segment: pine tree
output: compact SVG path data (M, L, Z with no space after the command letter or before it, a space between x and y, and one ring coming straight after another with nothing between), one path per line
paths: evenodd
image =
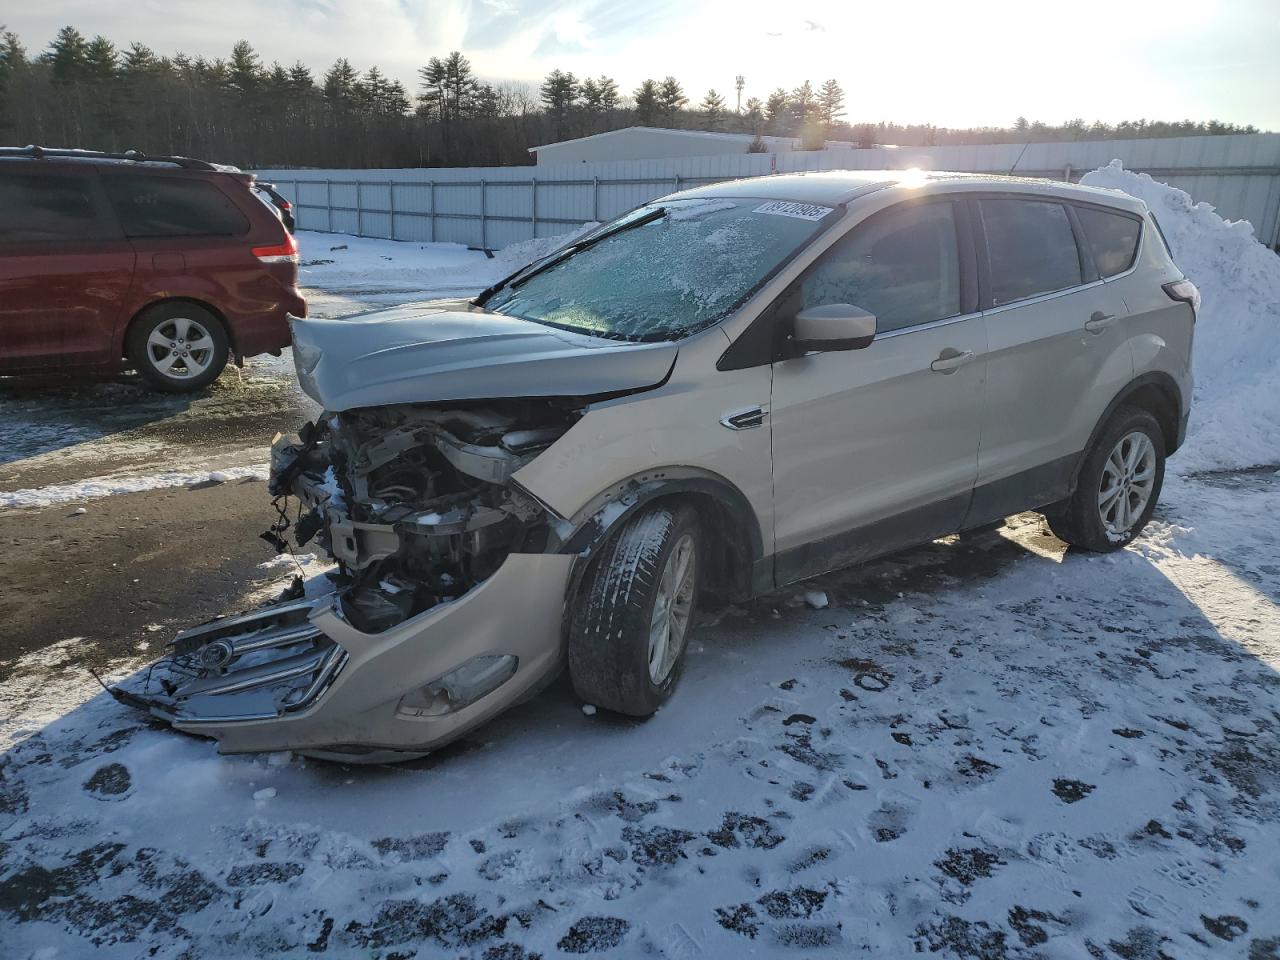
M9 102L15 78L21 71L25 71L28 65L26 51L16 34L0 29L0 131L9 127L12 113Z
M817 106L819 115L827 132L844 114L844 93L838 82L834 79L828 79L822 84L817 99Z
M555 68L544 80L540 90L540 98L549 117L554 123L557 137L563 136L570 112L579 96L579 87L576 78L572 73L567 73Z
M616 82L608 76L602 75L597 79L596 84L599 91L600 103L600 109L607 116L617 109L619 102L619 92Z
M388 82L379 69L374 65L366 73L362 79L356 82L355 90L356 100L365 111L370 114L379 115L384 112Z
M424 115L429 119L434 118L440 120L446 119L447 109L446 105L447 91L447 71L444 62L433 56L424 67L419 69L420 86L421 92L418 97Z
M121 61L121 72L127 77L135 79L141 76L153 74L157 67L158 61L153 51L145 45L135 41L131 43L128 49L123 53ZM212 65L206 64L202 59L196 63L206 65L205 79L209 78L213 69ZM214 62L225 71L225 64L219 60Z
M314 89L314 78L310 69L298 60L288 71L290 89L295 94L308 93Z
M339 58L325 75L322 82L323 95L326 103L333 109L342 109L350 106L355 97L358 75L346 58Z
M402 117L409 113L411 106L409 98L403 85L399 80L392 82L387 86L384 98L384 113L390 116Z
M27 55L25 49L17 35L0 27L0 51L0 71L11 74L27 65Z
M478 82L475 77L469 60L459 51L453 51L445 61L446 83L448 90L449 110L451 117L455 121L468 114L471 106L470 102L478 86Z
M118 55L114 46L109 40L100 35L95 37L88 44L86 48L86 77L97 83L107 82L115 77L118 67Z
M710 89L700 104L700 109L705 128L713 131L722 129L724 125L726 104L723 98L714 89Z
M658 100L659 88L657 83L651 79L645 79L633 94L637 124L643 126L655 126L658 118Z
M490 84L481 84L476 91L471 112L473 116L488 119L492 119L502 115L501 98L497 90Z
M784 89L778 88L769 95L765 107L765 114L768 120L771 132L775 135L785 135L788 130L788 95Z
M580 107L586 112L592 114L600 112L601 107L601 92L594 78L586 78L580 83L579 90Z
M752 97L747 100L744 119L752 133L759 139L763 131L764 119L764 107L759 98Z
M658 110L664 123L669 127L675 126L678 111L686 105L688 101L679 82L672 76L667 76L658 87L657 98Z
M257 54L247 41L241 40L234 45L228 67L228 78L230 86L244 96L250 96L259 92L264 84L264 72Z
M792 91L789 100L789 108L793 119L797 125L803 125L815 108L816 102L813 90L810 83L807 79L803 84Z
M52 77L55 83L64 84L76 82L85 78L87 69L87 54L88 46L83 36L74 27L64 26L58 33L43 58L52 67Z

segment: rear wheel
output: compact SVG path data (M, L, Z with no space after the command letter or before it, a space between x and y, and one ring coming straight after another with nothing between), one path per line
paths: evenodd
M1072 545L1097 552L1108 552L1125 546L1139 534L1150 518L1162 488L1165 464L1164 432L1149 411L1133 408L1121 408L1116 414L1085 457L1073 497L1045 513L1049 527L1056 536Z
M205 308L184 301L154 306L143 313L129 332L128 356L142 377L154 388L172 392L187 392L202 388L217 378L227 363L229 347L227 336L220 320Z
M571 616L568 647L570 675L577 694L589 703L630 716L649 716L669 698L679 675L682 658L695 615L703 556L702 541L696 512L686 504L657 504L638 513L602 551L584 577Z

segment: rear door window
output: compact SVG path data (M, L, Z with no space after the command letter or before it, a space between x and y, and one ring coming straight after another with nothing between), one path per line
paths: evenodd
M126 235L132 238L194 236L236 236L245 234L249 228L248 221L231 199L211 183L201 180L131 173L126 175L104 175L107 194L120 220Z
M25 174L0 171L0 242L29 242L95 239L113 235L111 227L99 214L93 198L93 179L90 175Z
M800 280L800 309L838 303L857 305L877 316L877 332L885 332L956 316L961 312L959 247L952 203L938 202L891 209L858 226L828 250Z
M980 200L990 265L993 305L1000 305L1064 289L1082 283L1082 275L1079 254L1066 208L1057 202L1002 198Z
M1103 277L1111 277L1123 272L1133 264L1137 251L1141 228L1140 222L1135 218L1090 207L1077 207L1076 212L1099 274Z

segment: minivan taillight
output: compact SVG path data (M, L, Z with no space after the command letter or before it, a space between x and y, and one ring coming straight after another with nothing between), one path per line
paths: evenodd
M286 233L284 244L256 247L251 249L252 254L263 263L297 263L299 258L297 242L292 235Z
M1163 289L1172 300L1188 303L1192 306L1194 313L1198 315L1201 304L1201 296L1197 287L1189 279L1182 279L1163 284Z

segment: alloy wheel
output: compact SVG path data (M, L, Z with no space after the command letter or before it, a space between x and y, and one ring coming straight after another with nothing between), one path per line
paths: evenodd
M1140 431L1133 431L1121 437L1104 463L1097 502L1100 520L1108 536L1114 540L1123 539L1135 525L1145 510L1150 500L1156 477L1156 453L1154 445L1148 436Z
M207 371L214 357L215 343L209 332L200 322L188 318L178 317L163 321L151 332L146 343L147 357L156 371L169 378L182 380L195 378Z
M668 679L682 651L694 603L696 559L695 543L692 534L686 533L677 542L669 554L660 576L651 619L648 648L648 669L651 682L658 687Z

